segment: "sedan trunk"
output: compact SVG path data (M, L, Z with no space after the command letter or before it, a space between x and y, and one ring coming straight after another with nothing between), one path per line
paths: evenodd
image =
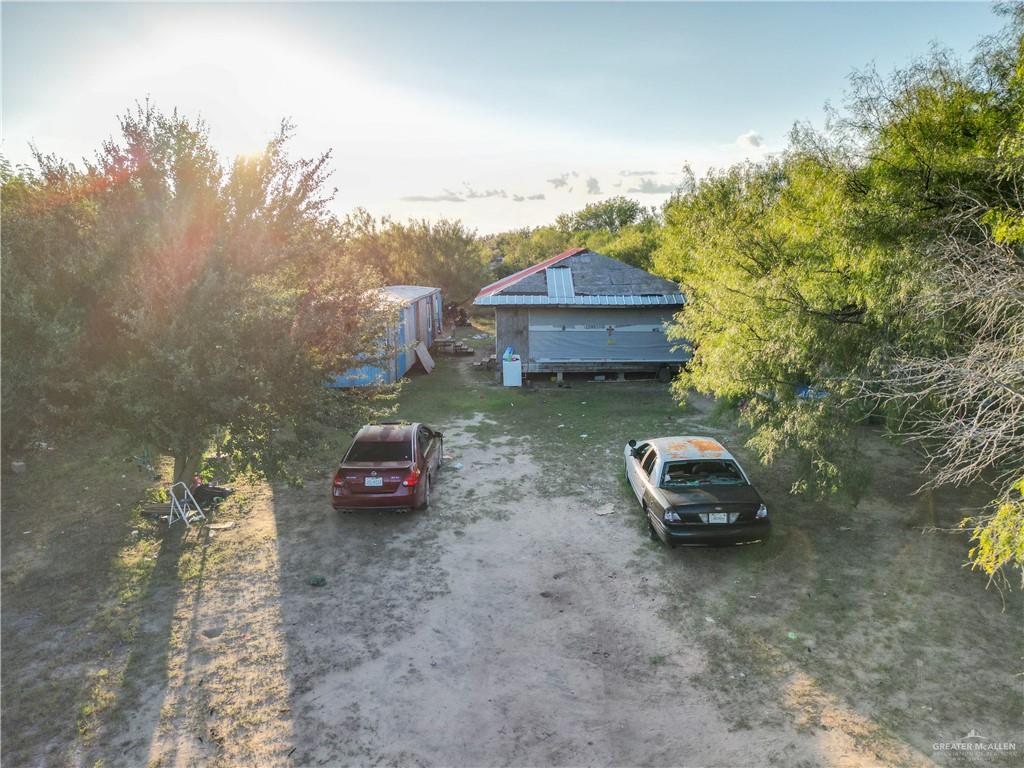
M348 462L342 465L338 474L352 493L366 494L381 493L393 493L401 484L412 468L412 463L407 461L397 462Z

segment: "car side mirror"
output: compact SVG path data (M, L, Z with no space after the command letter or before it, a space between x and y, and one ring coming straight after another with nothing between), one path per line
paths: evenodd
M439 431L436 431L432 434L437 438L442 438L444 437L443 433Z

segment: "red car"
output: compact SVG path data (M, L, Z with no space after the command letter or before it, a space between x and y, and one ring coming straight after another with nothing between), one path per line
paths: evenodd
M333 479L331 500L335 509L348 510L365 508L382 509L423 509L430 505L431 487L442 462L443 452L443 434L419 423L385 422L364 426L357 434Z

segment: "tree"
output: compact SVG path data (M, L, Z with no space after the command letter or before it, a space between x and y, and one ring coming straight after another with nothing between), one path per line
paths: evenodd
M479 287L488 280L491 254L478 238L459 221L441 219L436 222L411 220L404 224L385 217L377 220L365 210L357 209L344 220L342 227L347 252L355 260L376 266L386 282L396 284L418 284L441 288L446 301L461 303L473 297Z
M440 287L447 302L460 304L471 299L488 279L488 255L477 240L475 233L469 230L459 221L441 219L435 222L412 220L404 224L394 223L384 232L391 266L390 274L395 282L409 283Z
M78 379L89 392L77 418L94 426L112 427L175 457L174 479L188 478L214 439L235 458L239 469L273 473L310 438L315 424L347 424L373 403L374 392L330 390L323 385L332 372L346 370L372 352L388 311L375 289L380 277L345 256L338 222L327 212L326 154L312 160L290 160L285 151L290 127L286 124L260 155L237 160L226 173L209 144L205 126L174 113L166 116L147 103L121 118L121 141L109 140L82 173L42 157L41 185L57 211L85 209L91 216L62 231L58 249L73 266L66 284L53 291L74 307L77 344L83 351ZM25 236L11 245L12 262L32 263L31 238ZM4 349L5 368L33 372L19 350ZM32 276L21 270L15 276L16 292L31 293ZM18 319L31 326L35 318L25 313Z
M837 392L843 371L857 370L869 354L881 328L898 319L885 310L869 312L868 298L879 278L870 259L850 250L840 234L851 211L841 179L813 158L796 155L758 165L746 164L709 175L666 206L666 234L655 260L656 271L680 282L688 301L672 334L693 344L693 360L675 382L680 398L691 388L743 403L743 417L754 429L751 444L769 463L787 450L799 455L801 471L793 490L811 489L824 496L850 484L844 473L855 467L846 414L836 406L837 398L802 398L802 391Z
M681 397L689 387L744 403L742 414L753 430L750 443L766 462L789 450L801 458L804 472L796 485L827 494L853 486L848 471L852 428L869 408L884 414L893 432L920 445L930 460L931 484L970 482L996 472L997 500L989 514L964 523L974 528L973 562L993 575L1006 564L1024 565L1024 541L1019 480L1024 474L1020 401L1023 390L1019 298L1024 250L1020 235L1024 212L1020 194L1024 101L1023 11L1016 6L1004 34L986 42L976 60L966 67L939 49L886 79L871 70L854 75L845 113L835 115L827 133L796 127L786 154L771 161L734 167L692 182L666 206L664 240L654 259L659 271L682 282L689 301L673 333L694 343L695 358L676 384Z
M88 180L71 166L37 154L41 172L0 166L3 231L0 288L3 294L0 303L3 359L2 394L3 446L5 453L20 450L31 441L54 433L55 427L89 400L80 375L89 352L84 348L84 330L90 323L89 306L94 303L105 274L92 235L97 210L87 198ZM78 247L71 251L69 242Z
M1020 240L1000 240L978 226L977 217L963 216L966 233L955 230L934 245L929 282L934 288L907 307L909 317L928 325L942 324L955 341L942 350L923 349L910 345L890 348L876 366L876 376L859 380L861 398L895 410L901 415L897 427L902 438L919 445L929 460L927 487L973 483L995 470L1000 493L989 512L964 520L961 527L971 527L974 546L970 553L975 565L995 578L1004 566L1015 566L1024 572L1024 401L1024 260Z
M545 226L534 229L529 238L519 243L508 261L508 265L515 272L556 255L570 248L578 246L580 240L554 227Z
M653 255L660 241L661 222L656 212L624 197L616 197L597 203L591 204L579 211L558 216L555 225L502 233L484 238L485 247L491 252L492 272L495 277L503 277L542 261L570 248L583 247L602 253L642 269L650 269Z
M605 230L614 235L625 227L643 222L655 217L654 211L643 206L638 202L622 196L616 196L602 201L589 204L579 211L558 216L555 225L562 231L568 233L576 233L597 230Z

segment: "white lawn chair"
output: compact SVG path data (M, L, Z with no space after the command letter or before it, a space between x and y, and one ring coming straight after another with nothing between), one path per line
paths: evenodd
M171 486L169 490L170 504L169 502L168 526L170 527L175 521L180 519L188 528L192 522L206 521L206 517L198 503L184 482L179 481Z

